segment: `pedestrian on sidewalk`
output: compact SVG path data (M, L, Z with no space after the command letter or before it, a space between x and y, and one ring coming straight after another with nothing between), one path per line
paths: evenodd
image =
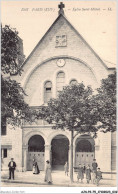
M11 179L11 176L14 180L14 173L16 166L16 164L13 160L15 159L11 158L11 160L8 165L9 169L9 179Z
M68 163L66 162L64 166L65 174L66 175L68 176Z
M46 163L45 178L44 181L50 183L48 184L52 184L52 179L51 170L51 166L49 160L47 160Z
M96 171L94 170L92 170L91 176L91 180L94 185L96 182Z
M81 182L83 182L84 176L84 171L82 166L80 165L82 164L79 164L78 171L77 179L79 183L79 179L81 179Z
M89 164L86 168L86 178L88 185L91 179L91 170Z
M98 187L99 185L99 183L102 178L102 171L101 173L100 168L97 169L96 178L96 183Z
M84 165L83 163L83 171L85 174L86 167L85 163Z
M36 163L35 159L33 159L33 174L39 174L40 172L37 162Z
M83 173L85 179L85 174L86 168L85 164L83 164Z
M92 169L94 172L97 172L97 169L98 165L95 158L94 160L93 158Z

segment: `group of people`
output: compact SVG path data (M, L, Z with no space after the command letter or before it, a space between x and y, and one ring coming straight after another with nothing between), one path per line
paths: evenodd
M83 179L86 178L86 181L89 185L90 180L94 185L95 183L98 187L100 181L102 178L102 172L101 172L99 167L98 169L98 164L96 163L96 159L94 159L92 164L92 168L91 170L90 165L85 166L85 164L83 165L79 164L79 167L77 167L77 181L79 182L80 179L83 184ZM68 167L68 163L66 162L64 166L65 175L68 176L69 169Z
M95 158L92 164L92 168L91 170L90 165L85 166L84 164L83 167L80 163L78 169L77 181L78 179L78 183L80 179L82 183L83 181L83 180L86 176L86 181L89 185L90 180L94 185L95 183L98 187L100 181L102 178L102 172L101 172L99 167L98 169L98 163L97 165L96 160Z
M82 183L83 181L83 180L86 176L86 181L88 184L91 180L92 183L97 185L98 186L100 181L102 178L102 172L101 172L99 167L98 169L98 163L97 165L96 160L95 158L92 164L92 168L91 170L90 165L87 165L87 166L79 164L79 167L77 168L78 172L77 177L78 183L80 179ZM51 166L49 160L47 160L46 163L45 176L44 181L48 183L48 184L52 184L52 183ZM14 180L14 172L16 167L16 163L13 160L15 159L11 158L11 160L8 165L9 169L9 179L11 179L11 176ZM34 158L33 161L33 174L39 174L40 172L37 162L36 162ZM66 175L68 176L68 172L69 170L67 161L64 166L65 174Z
M46 161L46 165L45 176L44 181L50 183L48 184L52 184L52 180L51 171L51 166L49 160ZM37 162L36 163L35 159L33 159L33 174L39 174L40 172Z
M46 163L47 164L46 167L45 173L45 177L44 181L50 184L52 183L51 168L51 166L49 160L47 160ZM16 168L16 163L15 163L13 158L11 158L11 160L8 165L9 169L9 179L13 178L14 181L14 172ZM36 163L35 159L33 159L33 163L32 167L33 165L32 171L33 169L33 174L39 174L40 172L37 162Z

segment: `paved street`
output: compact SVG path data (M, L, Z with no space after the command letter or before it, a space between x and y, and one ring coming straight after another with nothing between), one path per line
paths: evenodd
M86 181L86 179L83 180L83 183L77 183L77 175L78 174L74 173L74 183L71 184L70 182L70 178L66 176L65 175L63 171L53 171L52 174L53 183L54 184L50 185L44 182L44 176L45 176L44 172L41 171L41 173L37 175L32 174L32 172L31 171L23 172L15 172L15 180L8 180L8 171L2 171L1 174L1 178L2 182L1 186L3 187L5 186L20 187L24 186L23 187L42 187L49 186L47 187L58 186L63 187L63 186L67 187L71 186L76 187L96 187L96 185L94 185L91 183L87 184ZM115 187L116 185L116 180L114 179L111 180L108 176L108 175L103 174L103 178L100 182L100 186L98 187Z

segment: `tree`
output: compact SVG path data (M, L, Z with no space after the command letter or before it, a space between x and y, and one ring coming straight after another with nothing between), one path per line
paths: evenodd
M1 122L3 127L6 123L6 118L10 118L7 121L13 125L18 125L21 121L22 118L29 120L31 120L31 110L24 100L24 95L26 95L19 83L18 83L14 80L12 80L12 74L20 74L21 76L21 70L22 64L24 60L23 50L22 47L21 40L18 35L18 32L15 30L6 25L5 27L1 28L1 71L2 69L1 76Z
M46 120L49 124L53 124L53 128L56 129L69 130L71 133L71 160L70 179L72 183L73 181L73 140L75 135L74 132L79 133L83 133L87 132L88 133L92 133L96 135L97 130L96 126L97 120L96 115L96 111L92 111L94 110L94 105L92 99L91 101L92 95L92 88L88 86L86 89L83 83L79 83L81 84L70 85L65 87L64 88L59 94L57 99L52 99L49 101L47 106L44 106L40 107L39 111L37 111L37 118L41 118Z
M7 119L8 117L7 122L13 125L17 125L21 124L21 119L25 119L26 120L31 121L31 112L30 108L27 103L25 103L24 99L24 95L26 95L23 90L19 83L18 83L14 80L8 79L8 80L1 77L1 110L1 114L2 126L4 126L6 121L6 117Z
M99 123L99 124L98 128L102 130L105 133L110 131L112 132L116 131L116 71L112 74L108 75L108 77L107 78L102 80L100 88L97 89L97 94L93 96L93 100L97 111L97 115Z
M1 27L1 67L2 73L6 74L17 74L17 73L21 74L22 65L25 57L23 53L23 50L22 41L18 35L18 32L14 29L10 28L10 26L6 25L3 27Z

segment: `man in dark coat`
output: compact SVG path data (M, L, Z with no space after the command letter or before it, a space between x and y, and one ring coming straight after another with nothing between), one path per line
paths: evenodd
M94 159L92 165L92 169L96 174L97 170L98 164L97 165L96 159Z
M9 169L9 179L11 179L11 175L14 180L14 173L16 166L16 164L13 160L15 159L11 158L11 160L8 165Z

